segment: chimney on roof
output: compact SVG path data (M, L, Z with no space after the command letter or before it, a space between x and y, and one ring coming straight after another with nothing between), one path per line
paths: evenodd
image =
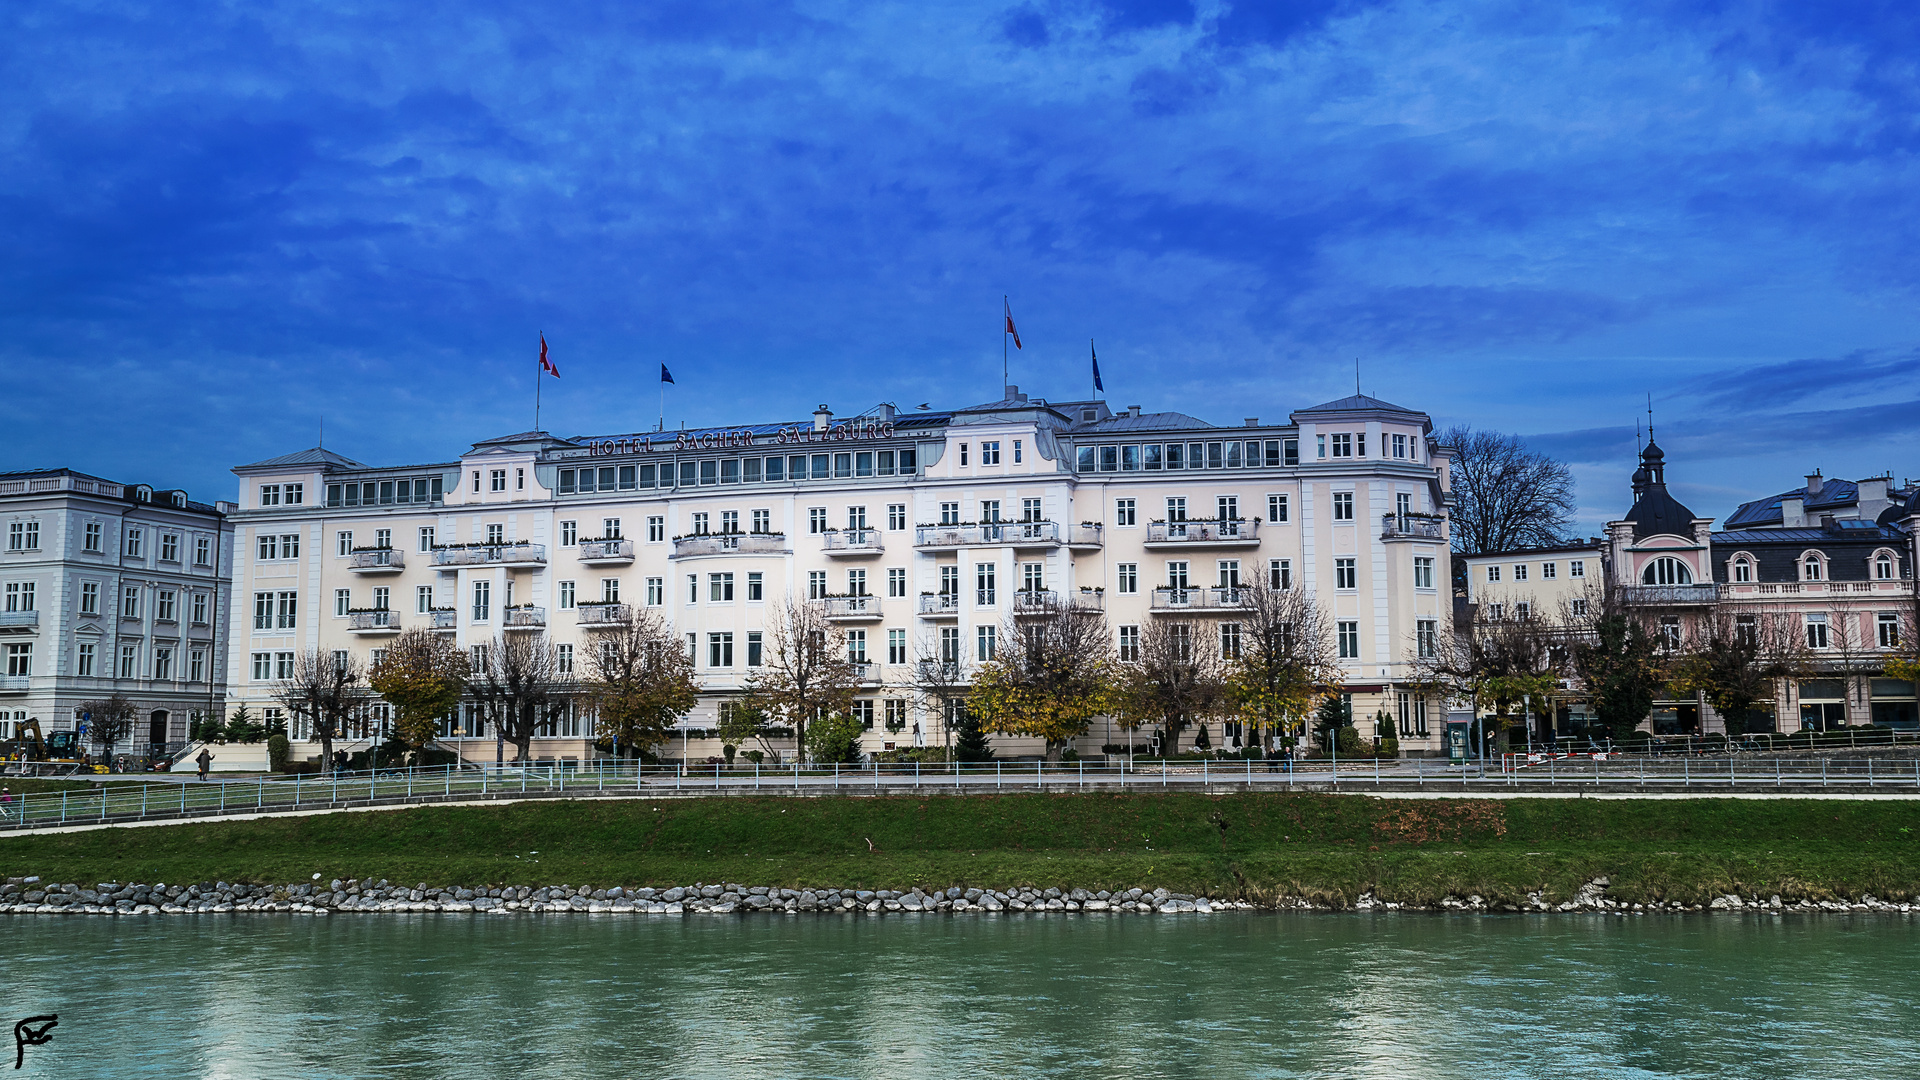
M1258 418L1253 417L1244 418L1244 425L1250 428L1259 427L1259 422Z
M895 419L896 410L892 403L880 403L875 410L875 416L880 422L889 423Z
M828 430L833 414L827 405L823 403L814 411L814 429L820 431Z
M1806 492L1809 497L1817 497L1822 491L1824 484L1821 472L1817 468L1814 472L1806 475Z
M1022 393L1017 385L1009 384L1005 386L1005 400L1024 402L1027 399L1026 395Z
M1141 413L1141 406L1136 404L1127 406L1128 415L1131 417L1139 417Z

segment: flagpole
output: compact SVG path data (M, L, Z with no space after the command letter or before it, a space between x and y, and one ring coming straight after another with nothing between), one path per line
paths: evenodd
M544 374L544 364L537 362L536 367L536 408L535 423L532 430L537 432L541 429L539 419L540 413L540 399L542 378ZM541 338L544 346L544 335L542 330Z
M1003 293L1003 396L1009 379L1007 344L1007 328L1011 323L1009 298Z

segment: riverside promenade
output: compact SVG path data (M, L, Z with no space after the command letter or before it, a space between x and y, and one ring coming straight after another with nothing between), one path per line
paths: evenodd
M20 795L0 807L0 835L184 821L418 806L550 799L724 797L847 797L1112 792L1335 792L1392 797L1812 797L1920 799L1920 757L1819 757L1744 754L1721 757L1548 758L1491 765L1455 765L1428 759L1277 762L1236 760L1185 762L998 762L964 765L768 766L671 765L657 767L604 761L573 768L552 764L423 768L323 777L267 777L203 782L181 777L153 780L100 779L97 791L63 791Z

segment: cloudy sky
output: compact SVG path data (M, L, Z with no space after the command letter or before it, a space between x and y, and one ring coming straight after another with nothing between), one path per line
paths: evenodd
M1096 338L1110 398L1224 422L1271 417L1352 391L1356 359L1365 390L1436 418L1520 433L1575 464L1587 528L1619 514L1649 393L1678 492L1703 515L1798 482L1799 474L1920 476L1910 441L1920 430L1919 6L1910 2L1434 3L1037 0L1022 4L780 2L287 4L106 2L11 4L0 15L0 421L9 429L0 468L61 465L231 498L231 465L311 446L324 417L327 446L370 463L446 460L477 438L529 428L538 334L546 332L563 377L546 383L542 425L561 434L643 431L656 421L659 363L673 367L668 425L793 419L823 401L848 414L883 400L951 406L998 396L1001 295L1010 295L1024 340L1012 381L1053 399L1088 393L1087 342Z

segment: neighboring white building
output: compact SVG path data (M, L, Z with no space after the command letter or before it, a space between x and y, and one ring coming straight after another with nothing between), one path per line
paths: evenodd
M11 738L19 721L38 719L44 731L74 729L79 703L121 692L138 705L141 715L117 751L143 753L153 744L184 744L193 712L219 712L227 677L223 659L231 575L231 526L223 514L227 506L191 502L185 492L119 483L63 469L0 473L0 664L0 738Z
M1604 594L1608 546L1605 541L1596 538L1564 544L1496 552L1456 554L1454 558L1466 564L1467 599L1477 620L1497 621L1508 618L1540 618L1558 622L1564 618L1583 619Z
M1401 693L1421 634L1437 634L1450 603L1445 514L1447 451L1431 442L1428 416L1360 395L1294 413L1288 423L1217 427L1179 413L1111 412L1104 401L1047 403L1008 387L1004 400L949 412L897 413L887 404L843 420L823 406L806 422L568 439L537 432L480 441L457 460L412 467L373 467L318 449L242 466L230 696L268 710L273 682L306 648L369 653L405 626L434 627L469 647L508 632L542 631L576 652L607 601L658 607L693 648L706 693L683 727L708 730L759 658L764 605L787 596L810 597L847 628L868 675L858 708L875 719L866 750L943 742L941 717L922 715L910 689L911 665L925 647L956 651L969 665L992 653L1001 627L1022 598L1049 591L1104 608L1120 650L1151 619L1193 620L1230 642L1237 631L1234 586L1258 577L1320 596L1335 626L1357 718L1399 714L1411 749L1438 749L1442 725L1414 695ZM591 757L589 719L534 742L538 757ZM463 718L445 731L471 758L492 759L494 737ZM1082 751L1123 737L1096 724ZM1007 753L1039 752L1039 744L1005 740ZM718 748L690 739L684 751L701 758Z

